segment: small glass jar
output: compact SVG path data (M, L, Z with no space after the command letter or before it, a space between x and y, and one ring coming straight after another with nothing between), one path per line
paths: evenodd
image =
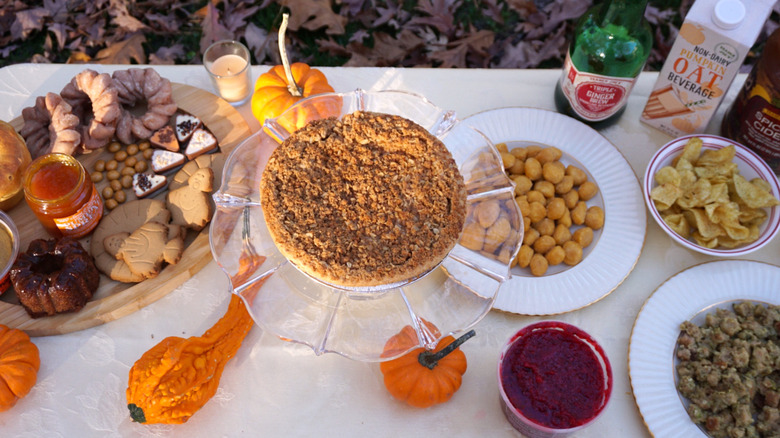
M69 155L58 153L52 153L40 157L33 161L24 176L24 190L26 202L44 227L52 235L58 237L66 236L80 238L90 233L97 225L103 214L103 202L87 173L79 161Z
M11 284L9 272L19 252L20 240L18 229L12 219L2 211L0 211L0 295L10 288Z

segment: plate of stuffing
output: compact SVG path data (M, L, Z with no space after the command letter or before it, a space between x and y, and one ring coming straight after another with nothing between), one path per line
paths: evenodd
M524 240L512 267L512 278L503 284L494 304L495 309L527 315L552 315L577 310L600 300L618 287L634 268L643 246L646 232L646 215L638 179L627 161L617 148L595 130L571 118L552 111L533 108L511 107L485 111L465 118L463 122L483 133L495 144L502 158L504 171L515 185L515 200L524 218Z
M776 288L780 281L780 267L766 263L743 260L723 260L704 263L679 272L661 284L643 305L634 324L629 345L629 375L636 402L649 430L656 437L776 437L780 432L779 410L780 396L777 389L780 382L777 366L780 361L780 346L777 329L780 325L780 306Z
M217 206L209 238L215 261L232 278L247 271L242 263L248 247L265 259L234 292L243 298L255 322L271 334L312 347L316 354L335 353L358 361L384 361L405 353L388 347L388 340L401 330L414 330L416 342L406 346L408 351L419 346L432 347L444 336L470 328L489 312L500 285L506 280L523 235L522 217L514 200L514 185L501 170L501 157L486 137L458 120L453 112L438 107L420 95L394 90L327 93L301 100L276 118L265 121L263 128L236 148L227 159L220 188L214 196Z

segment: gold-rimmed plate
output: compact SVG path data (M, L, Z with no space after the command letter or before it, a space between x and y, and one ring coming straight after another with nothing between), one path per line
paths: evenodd
M646 213L638 178L625 158L614 145L592 128L571 118L552 111L533 108L511 107L485 111L468 117L463 122L485 134L494 144L506 142L511 149L514 143L523 144L531 143L559 148L563 152L562 163L574 164L586 171L599 188L599 195L588 203L603 207L605 215L604 227L594 235L594 242L583 251L583 260L575 266L555 266L542 277L534 277L528 269L513 268L512 277L502 285L493 307L500 310L527 315L547 315L564 313L585 307L601 299L617 288L635 267L643 246L646 232Z
M657 437L671 438L680 437L708 437L690 418L675 386L674 351L680 331L680 324L700 314L703 310L721 306L739 300L778 304L777 286L780 282L780 267L765 263L745 260L725 260L704 263L679 272L661 284L645 303L636 318L630 339L628 359L629 375L636 403L650 432Z

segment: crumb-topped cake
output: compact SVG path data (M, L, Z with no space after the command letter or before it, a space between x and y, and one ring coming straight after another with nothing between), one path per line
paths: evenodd
M350 287L366 287L393 283L413 278L435 267L456 244L465 221L466 197L463 179L453 158L442 142L416 123L398 116L367 112L356 112L339 119L331 118L313 121L294 133L274 151L263 173L260 186L262 206L270 233L279 251L303 271L327 283Z

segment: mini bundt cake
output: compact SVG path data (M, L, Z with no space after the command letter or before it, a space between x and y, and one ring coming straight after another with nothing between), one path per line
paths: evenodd
M10 272L10 278L21 304L32 318L60 313L78 311L84 307L99 286L99 274L93 259L77 240L69 237L64 237L60 240L54 239L47 240L37 239L32 241L27 251L19 255Z

